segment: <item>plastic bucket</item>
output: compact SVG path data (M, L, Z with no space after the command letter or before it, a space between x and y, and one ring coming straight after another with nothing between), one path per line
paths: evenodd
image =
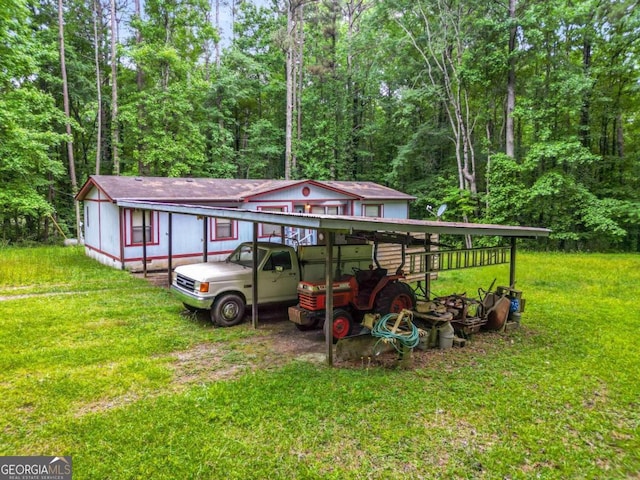
M520 323L521 319L521 313L519 312L511 312L509 316L509 321L513 322Z
M450 322L446 322L443 326L439 328L439 349L445 349L452 348L453 344L454 336L454 329Z

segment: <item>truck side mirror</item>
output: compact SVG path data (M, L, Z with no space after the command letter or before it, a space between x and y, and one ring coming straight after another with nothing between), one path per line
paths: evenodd
M282 273L284 271L284 267L280 265L279 265L275 267L275 271L279 273Z

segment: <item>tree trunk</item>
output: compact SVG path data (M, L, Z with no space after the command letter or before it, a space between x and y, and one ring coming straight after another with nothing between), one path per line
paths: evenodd
M296 75L297 82L296 91L296 101L295 105L297 118L297 123L296 127L297 131L296 136L298 144L300 143L302 134L302 101L303 79L304 40L304 31L303 10L304 4L301 2L296 10L295 58L294 68L297 70ZM297 161L295 151L292 158L294 172L297 168Z
M140 137L137 142L138 158L138 172L140 176L146 174L144 165L142 152L143 148L142 140ZM144 73L139 62L136 66L136 84L138 93L142 92L144 85ZM141 132L144 132L143 128L144 120L144 107L142 103L141 96L139 96L137 108L138 122ZM141 19L141 15L140 0L135 0L134 9L135 7L135 14L138 19ZM139 47L142 42L142 34L139 27L136 31L136 46Z
M215 0L215 26L219 34L220 32L220 0ZM215 63L217 68L219 69L221 60L220 49L220 42L218 39L215 44Z
M119 140L118 109L117 73L117 53L116 49L117 33L116 11L115 0L111 0L110 5L111 21L110 19L111 31L111 66L112 88L111 122L113 166L115 175L120 175L120 165L118 148Z
M347 22L347 94L350 101L351 110L350 115L351 129L347 145L347 157L352 164L350 168L352 179L356 180L359 169L358 167L360 159L358 151L360 130L362 129L363 103L361 97L361 89L359 83L354 80L355 73L355 56L352 50L354 39L358 29L358 21L361 16L371 5L362 0L351 0L346 3L343 11L343 15Z
M477 191L473 137L475 122L471 114L465 84L460 80L463 54L466 48L461 30L461 12L443 3L438 2L435 11L425 10L419 1L417 6L426 38L418 39L400 19L396 20L422 58L431 84L437 89L443 91L442 104L445 109L452 131L452 139L455 147L459 186L461 190L467 190L475 196ZM441 32L434 32L433 26L440 27L442 31L457 31L457 36L444 46L440 41ZM429 18L435 15L434 22Z
M622 114L618 113L616 117L616 123L615 121L616 129L616 153L619 158L624 158L624 135Z
M590 92L586 91L584 94L583 101L581 108L580 125L580 133L581 143L585 148L589 148L591 143L590 134ZM586 77L590 77L591 63L591 50L592 48L591 43L588 38L585 38L583 44L583 70Z
M96 76L97 98L98 105L97 118L96 152L95 174L100 175L101 154L102 140L102 110L101 73L99 57L100 58L100 42L98 34L98 20L101 16L101 10L99 0L94 0L93 18L94 34L94 45Z
M77 191L77 181L75 169L75 165L73 147L73 136L71 126L67 76L66 69L64 33L63 4L63 0L58 0L59 43L60 53L60 59L63 89L63 101L66 124L66 133L68 137L67 142L67 150L69 165L69 172L72 189L72 193L74 197L74 203L76 219L76 238L81 241L79 202L75 198Z
M295 48L294 32L295 30L294 11L294 0L287 1L287 24L286 49L286 110L285 141L285 180L291 179L295 169L294 164L295 162L293 152L293 121L296 91L295 84L295 66L294 68L295 56L294 52Z
M506 112L505 152L508 157L515 158L515 153L514 114L516 98L515 90L516 86L515 61L514 52L515 54L517 28L516 21L516 14L517 0L509 0L508 14L511 24L509 32L508 59L507 99Z

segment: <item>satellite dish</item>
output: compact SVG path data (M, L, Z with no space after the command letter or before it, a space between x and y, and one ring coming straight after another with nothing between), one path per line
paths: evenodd
M444 214L447 209L447 204L442 204L438 209L436 214L437 218L439 218Z

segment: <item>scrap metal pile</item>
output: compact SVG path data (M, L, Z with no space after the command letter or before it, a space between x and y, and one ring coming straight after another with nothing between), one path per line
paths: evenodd
M379 354L386 346L390 346L402 355L415 348L425 350L429 348L445 349L454 346L464 346L471 334L481 331L501 331L519 326L520 318L525 303L521 292L511 287L499 287L494 291L490 291L493 284L488 291L479 288L477 298L472 298L463 293L437 297L429 301L418 302L413 310L404 309L399 313L390 313L381 317L377 314L368 314L364 316L361 334L369 334L377 340L372 350L374 355ZM348 342L352 337L348 337L342 340Z

